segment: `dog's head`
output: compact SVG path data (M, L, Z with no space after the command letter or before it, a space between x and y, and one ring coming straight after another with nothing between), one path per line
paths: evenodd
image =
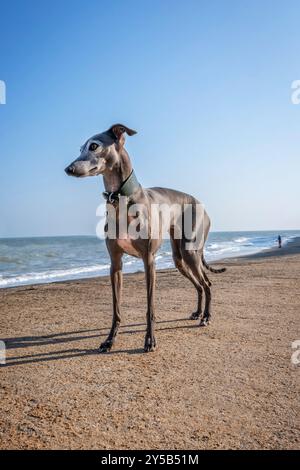
M78 177L94 176L102 174L107 170L112 170L119 159L120 151L124 145L125 139L124 133L127 133L130 137L137 132L121 124L115 124L106 131L102 133L93 136L87 140L80 150L80 156L64 169L68 175Z

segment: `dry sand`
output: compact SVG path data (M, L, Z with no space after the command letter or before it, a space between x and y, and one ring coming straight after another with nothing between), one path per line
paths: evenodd
M213 283L213 321L209 327L201 328L187 318L194 309L196 296L191 284L174 270L159 272L157 282L157 329L158 351L146 355L142 351L144 338L146 297L143 274L126 275L124 281L123 314L124 323L114 350L105 356L97 354L96 349L107 334L111 319L111 296L109 278L103 278L0 290L1 334L7 345L7 364L1 368L0 447L10 449L190 449L232 448L236 449L271 448L299 449L299 389L300 367L291 363L291 342L300 338L299 316L300 296L300 255L284 253L284 257L253 258L227 261L227 273L209 276Z

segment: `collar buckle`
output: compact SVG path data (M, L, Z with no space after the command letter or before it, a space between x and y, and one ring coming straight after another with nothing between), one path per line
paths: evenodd
M108 192L106 191L102 193L104 198L105 198L107 202L113 204L118 201L119 197L119 193L113 192Z
M117 203L119 200L120 196L125 196L130 197L137 189L141 188L141 186L138 182L134 172L132 169L132 171L126 180L123 182L118 190L114 192L109 192L107 191L103 192L103 196L106 200L108 202L112 204Z

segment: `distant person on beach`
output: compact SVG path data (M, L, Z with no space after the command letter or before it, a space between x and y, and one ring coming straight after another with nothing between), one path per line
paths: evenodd
M278 248L281 248L281 244L282 242L281 237L282 236L278 235Z

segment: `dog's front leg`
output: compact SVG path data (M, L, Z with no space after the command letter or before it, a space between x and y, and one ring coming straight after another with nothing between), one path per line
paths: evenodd
M155 280L156 275L155 270L155 263L153 255L148 254L144 261L146 278L147 290L147 329L145 339L144 351L147 352L154 351L156 346L155 333L155 319L154 302Z
M111 258L111 267L110 272L112 289L113 301L113 315L112 326L109 334L106 340L100 345L99 352L108 352L112 347L115 341L121 321L120 307L122 288L122 256L123 255L119 254Z

